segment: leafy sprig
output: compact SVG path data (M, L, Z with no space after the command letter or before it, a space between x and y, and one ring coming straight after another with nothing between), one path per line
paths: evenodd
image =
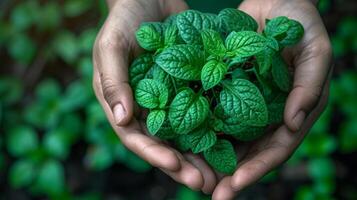
M239 10L228 8L221 11L218 15L205 13L193 10L187 10L169 18L164 22L144 22L136 32L137 43L147 51L133 62L130 68L131 85L135 90L135 98L139 105L150 111L147 117L147 125L149 133L162 139L174 141L177 147L183 151L191 150L194 154L203 152L204 157L209 164L218 171L230 174L236 169L237 161L234 149L227 137L243 141L254 140L263 134L265 129L269 124L281 122L285 103L285 99L291 87L291 75L285 62L280 54L284 47L296 44L303 36L303 28L299 22L283 16L267 20L262 34L257 32L258 24L251 16Z

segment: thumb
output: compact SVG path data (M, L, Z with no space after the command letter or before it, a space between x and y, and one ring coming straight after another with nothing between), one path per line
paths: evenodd
M100 34L100 35L95 44L93 54L93 62L100 75L100 82L104 98L107 103L112 110L115 122L119 126L123 126L130 122L133 115L133 97L132 90L128 82L128 60L127 43L122 35L113 33L105 34Z
M285 108L284 116L284 120L289 129L294 132L298 131L308 115L310 114L311 110L315 107L317 102L320 97L322 90L322 88L328 78L328 73L331 72L330 66L331 64L331 47L328 39L322 40L313 48L308 51L302 53L296 60L296 71L295 71L293 88L288 97Z

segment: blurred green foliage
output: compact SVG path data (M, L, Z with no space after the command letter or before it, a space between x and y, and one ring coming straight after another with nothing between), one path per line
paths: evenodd
M152 167L123 146L109 125L105 116L92 91L92 68L91 55L93 42L107 12L104 1L84 0L45 1L29 0L2 3L8 8L0 11L0 56L1 60L0 93L0 174L5 174L6 181L1 184L9 183L9 187L15 189L23 189L28 193L35 196L44 196L54 199L101 199L101 194L91 191L80 194L72 194L69 185L68 163L79 160L84 169L92 171L103 171L116 164L123 165L135 172L141 173L148 172ZM355 87L357 83L356 61L357 47L357 20L355 16L347 16L339 20L331 37L334 53L337 61L348 58L349 69L337 72L331 83L331 98L326 110L293 156L283 168L293 168L302 166L309 179L296 189L295 199L333 199L336 192L338 178L336 156L350 155L357 152L357 106L355 102L357 94ZM209 198L180 186L174 198L180 200L210 199ZM327 14L332 8L332 0L321 0L318 7L322 14ZM278 171L274 171L263 178L262 183L267 184L278 179L282 174ZM357 199L357 192L352 189L341 196L347 199ZM202 10L212 11L221 9L213 6L216 1L209 1ZM197 10L203 2L189 1L190 5ZM233 6L238 2L228 1L220 7ZM76 153L79 145L84 147L83 153Z

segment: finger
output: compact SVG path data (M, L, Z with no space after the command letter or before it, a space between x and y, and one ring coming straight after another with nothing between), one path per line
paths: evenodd
M164 17L166 17L180 12L188 9L188 5L184 2L186 1L178 0L172 0L170 1L161 1L161 6L163 9L164 13Z
M120 125L124 125L128 123L132 117L133 113L133 97L131 88L128 82L128 57L129 53L128 51L129 43L121 32L116 28L112 28L113 25L109 23L110 19L108 19L101 30L94 46L93 57L93 62L100 75L100 82L102 91L105 101L109 106L113 115L115 120L115 124Z
M168 147L162 144L143 134L139 124L134 117L127 126L123 126L119 127L115 124L114 118L109 106L105 101L99 84L94 84L95 92L96 95L103 108L110 123L124 145L129 149L148 162L152 165L158 167L173 171L179 170L181 166L180 161L175 152ZM98 76L95 71L94 80L99 80Z
M321 94L323 86L327 78L327 75L331 65L331 59L332 55L331 45L325 29L324 29L322 25L314 25L317 27L311 27L309 31L305 34L303 41L297 46L303 50L300 52L296 52L294 63L295 68L293 88L288 97L285 108L284 116L284 120L289 129L296 133L299 130L306 117L315 106ZM319 34L310 36L309 32L317 33Z
M285 125L276 130L276 131L271 139L268 144L264 144L266 149L256 152L251 153L252 156L244 158L241 163L237 170L234 174L231 181L232 187L235 191L240 191L253 183L257 181L270 171L285 161L291 154L301 142L304 136L316 121L326 105L328 97L329 89L329 80L325 85L320 99L316 107L306 119L301 129L298 134L293 134Z
M181 164L181 168L177 171L172 171L164 169L161 168L161 170L178 182L185 185L193 190L200 191L204 184L203 176L201 172L193 165L189 162L185 160L186 159L181 156L179 156Z
M232 177L231 176L227 176L223 178L216 187L212 195L212 200L229 200L233 199L236 195L237 192L234 191L231 186L231 181Z
M215 175L211 168L207 165L207 164L200 156L189 153L185 154L184 153L184 157L200 171L203 177L204 184L203 185L201 189L203 193L207 194L211 194L213 191L217 183L217 180Z

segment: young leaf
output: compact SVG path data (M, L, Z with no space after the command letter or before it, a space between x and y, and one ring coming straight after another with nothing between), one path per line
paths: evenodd
M266 44L268 48L270 48L276 51L279 51L279 44L277 40L275 38L271 37L267 37L266 40L267 38L267 44Z
M165 47L169 47L175 45L177 41L178 37L178 30L176 26L177 25L169 25L171 26L167 26L166 30L165 28L164 37L164 43Z
M140 27L136 32L136 38L140 46L145 49L149 51L154 51L160 48L162 48L164 43L163 38L163 28L161 23L157 22L155 22L150 23L143 23Z
M134 60L130 67L129 72L130 78L130 82L131 86L135 88L138 82L143 79L146 78L148 78L149 72L154 63L152 55L148 54L143 54Z
M205 91L213 87L219 83L224 77L227 71L227 67L225 63L224 62L213 60L211 60L207 62L202 69L201 76L202 85Z
M221 104L217 105L214 112L216 117L221 120L222 124L222 131L226 134L231 135L237 139L240 140L245 141L249 141L257 138L261 136L264 132L265 127L249 126L242 125L242 122L240 118L228 115L224 110Z
M241 57L237 56L237 57L232 58L228 65L228 69L229 68L232 66L242 64L249 60L249 57Z
M233 31L257 31L258 27L257 23L251 16L244 12L243 11L232 8L227 8L222 10L221 10L218 16L218 17L220 21L220 25L221 29L227 33L229 33Z
M207 128L203 127L200 126L200 127L196 129L190 133L183 136L187 136L189 141L192 152L196 154L206 150L213 146L216 143L217 139L215 132L206 127Z
M279 88L281 90L285 92L287 92L290 90L292 82L291 77L288 70L288 67L284 60L280 55L281 54L275 54L277 55L273 57L272 64L272 73L273 79L276 84Z
M168 90L165 85L155 80L151 79L142 79L138 84L135 90L135 96L137 103L143 107L151 109L156 108L162 108L166 105L168 98Z
M226 39L226 46L228 53L229 56L248 57L253 55L263 50L266 45L266 40L264 37L257 33L252 31L243 31L239 32L231 32Z
M270 70L272 63L272 59L275 54L276 54L274 50L270 48L263 48L265 49L261 51L255 55L255 57L257 61L259 68L259 73L260 75L265 74Z
M173 141L175 141L175 145L180 151L184 151L184 152L189 150L191 147L191 145L188 137L186 136L188 135L180 135Z
M178 136L173 130L171 126L170 122L167 117L165 120L158 131L155 135L157 137L161 139L173 139L177 137Z
M304 29L302 25L297 21L293 20L290 19L289 22L290 26L286 33L286 37L279 42L283 47L288 46L294 45L300 41L304 34Z
M287 32L290 26L289 20L287 17L283 16L279 16L270 20L269 21L266 25L264 29L264 34L269 37L275 37Z
M165 120L166 116L166 112L163 110L152 110L147 117L147 121L146 122L148 130L152 135L155 135L161 127L163 124Z
M178 15L176 14L172 14L174 15L171 15L165 19L164 24L169 25L169 26L172 25L176 25L176 20Z
M204 152L204 157L207 162L215 169L220 172L228 174L232 174L236 168L237 164L237 159L236 154L232 145L229 141L220 139L222 140L217 140L216 144L209 149L205 151Z
M222 56L226 53L226 49L225 48L224 43L220 35L217 31L211 30L205 30L201 32L201 36L203 41L204 48L209 54L213 55Z
M177 26L179 30L179 32L183 40L188 44L201 44L202 42L200 34L201 31L207 29L216 29L216 23L213 19L213 18L206 15L205 14L198 11L192 10L188 10L181 13L177 16Z
M243 125L258 126L263 126L267 124L268 118L268 113L265 101L258 88L254 84L247 80L243 79L237 79L231 82L223 82L224 87L220 94L220 100L224 110L228 115L237 117L241 120Z
M205 59L203 53L198 46L192 45L176 45L166 49L161 53L157 57L155 61L160 67L172 76L180 79L189 80L200 80L201 68L203 67Z
M203 97L199 94L195 94L190 88L185 88L176 95L172 102L170 106L169 113L169 119L172 127L174 131L178 134L186 134L188 133L200 125L206 118L208 114L209 110L209 105L207 99Z

